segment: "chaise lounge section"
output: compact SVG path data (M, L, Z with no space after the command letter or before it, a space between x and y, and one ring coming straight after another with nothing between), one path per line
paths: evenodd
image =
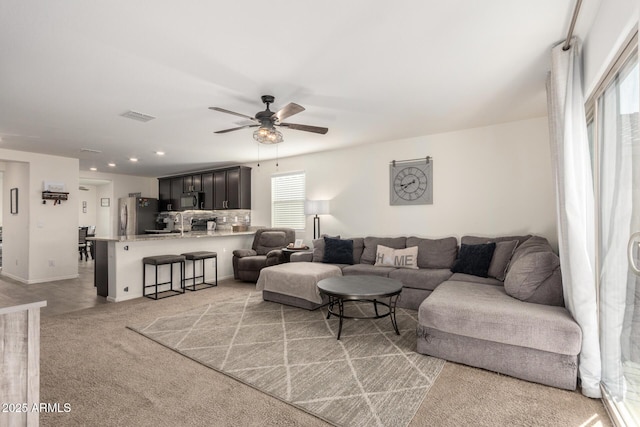
M291 255L292 264L266 268L263 274L279 267L301 278L314 265L333 266L332 275L378 275L399 280L404 285L398 306L418 310L417 352L505 374L526 380L569 390L576 389L578 358L581 348L581 330L564 306L559 259L545 238L527 235L492 238L464 235L458 248L457 238L429 239L414 237L371 237L350 239L350 262L331 263L333 255L325 251L325 244L335 245L329 238L315 240L313 253L299 253ZM380 246L399 251L417 247L416 262L412 265L380 265ZM265 291L263 298L308 308L319 307L322 301L316 299L313 306L304 306L305 299L299 292L296 300L291 299L290 291L284 288L281 292ZM320 279L307 277L305 286L312 287ZM297 278L287 284L294 287L301 283Z

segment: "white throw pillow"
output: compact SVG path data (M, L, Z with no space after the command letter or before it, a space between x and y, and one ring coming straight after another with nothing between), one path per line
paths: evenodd
M377 245L377 249L375 266L382 266L400 268L418 269L417 261L418 255L418 247L415 246L404 249L395 249L381 245Z

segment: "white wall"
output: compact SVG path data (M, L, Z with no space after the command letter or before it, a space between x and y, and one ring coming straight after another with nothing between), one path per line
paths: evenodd
M270 178L272 173L301 170L306 172L307 199L331 199L331 215L321 217L322 233L346 236L381 236L414 235L425 237L460 236L470 234L493 236L497 235L533 233L547 237L555 247L557 242L547 121L546 117L499 125L375 144L303 156L281 159L277 169L274 161L264 161L259 164L246 164L252 168L252 224L270 226ZM389 161L422 158L430 155L434 161L434 205L389 206ZM312 217L308 217L306 230L298 236L310 242L313 236Z
M99 208L99 200L96 202L96 187L91 185L83 185L81 186L87 190L80 190L79 193L78 208L79 222L79 226L83 226L83 227L96 225L97 221L97 212Z
M29 244L31 231L29 225L29 168L30 164L21 162L6 162L4 174L3 206L7 207L4 217L3 236L3 274L18 279L26 279L29 275ZM17 214L10 214L10 192L12 188L17 188Z
M77 231L78 221L77 201L78 197L78 175L79 163L77 159L0 149L0 160L5 163L3 204L6 213L9 209L9 188L15 187L19 188L19 214L14 216L6 214L3 222L3 265L2 274L27 283L35 283L76 277L78 273ZM42 194L44 180L64 183L69 194L69 200L55 205L50 200L43 205Z
M633 28L638 26L640 11L640 2L636 0L601 0L599 9L584 41L583 53L584 81L585 97L589 96L606 70L612 62Z

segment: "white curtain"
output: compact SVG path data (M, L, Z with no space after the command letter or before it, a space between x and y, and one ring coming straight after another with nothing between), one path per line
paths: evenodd
M580 48L578 40L574 38L569 49L564 52L562 43L552 49L551 71L547 80L547 93L552 163L555 181L559 247L565 304L582 329L582 345L578 368L583 394L593 398L600 398L601 363L598 330L596 290L594 271L595 264L594 229L594 208L593 185L581 77Z

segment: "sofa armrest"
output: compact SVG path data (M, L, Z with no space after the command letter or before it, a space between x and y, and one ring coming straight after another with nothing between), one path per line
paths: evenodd
M239 258L241 258L249 256L256 256L257 254L258 253L254 250L250 249L238 249L240 250L235 250L233 251L233 255Z
M312 262L313 258L313 252L307 251L303 251L305 252L298 252L291 254L290 261L291 262Z
M283 253L281 249L276 249L269 251L266 255L266 265L269 266L280 264L285 262L285 259Z

